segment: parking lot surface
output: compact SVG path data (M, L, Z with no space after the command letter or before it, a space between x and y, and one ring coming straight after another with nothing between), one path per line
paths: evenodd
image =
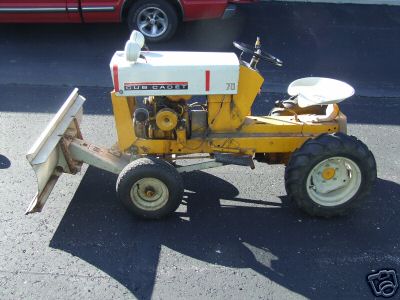
M256 164L256 170L232 166L184 175L185 198L177 213L165 220L145 222L133 218L116 199L115 190L116 177L93 167L85 168L76 176L65 175L59 180L42 213L24 216L24 211L36 190L35 177L24 155L75 85L87 99L82 129L85 138L99 145L111 146L115 138L109 93L112 87L108 63L114 51L122 49L130 33L121 25L0 25L0 129L0 299L206 299L373 299L366 277L369 273L384 268L392 268L400 272L400 228L398 224L400 205L399 115L400 109L400 63L398 56L400 45L400 8L383 6L264 3L244 7L239 15L230 20L189 23L181 26L176 37L168 43L149 45L152 50L233 51L232 40L252 43L259 35L264 49L285 61L281 69L261 61L260 70L265 77L264 87L254 106L253 113L260 115L267 113L275 100L285 97L286 86L294 79L309 76L325 76L347 81L356 88L356 95L341 105L349 120L348 130L367 144L375 155L378 167L378 179L372 193L361 207L346 217L327 219L311 218L297 210L287 199L283 179L284 167Z

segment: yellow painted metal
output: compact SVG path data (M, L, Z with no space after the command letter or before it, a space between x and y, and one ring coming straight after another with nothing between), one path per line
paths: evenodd
M191 99L193 97L190 95L171 95L169 96L165 96L171 101L176 102L180 101L184 100L182 101L187 101Z
M155 140L137 139L134 144L137 148L137 154L180 154L203 153L223 152L248 154L250 155L256 153L271 153L292 152L303 144L309 137L299 136L295 136L291 137L254 137L232 138L221 138L203 139L199 138L186 140L186 144L182 145L176 140Z
M218 152L238 153L251 155L255 153L291 153L301 146L305 141L324 133L331 133L339 131L341 127L338 120L316 123L298 121L292 116L251 116L251 107L263 82L262 76L256 71L244 66L240 66L240 77L237 95L208 95L208 119L209 129L204 137L187 138L186 128L177 128L176 133L176 139L172 139L173 135L157 134L167 132L148 126L149 139L136 138L132 117L136 104L135 99L131 97L116 96L114 91L111 95L118 137L118 144L121 151L126 151L133 145L135 154L160 154L164 155L173 154L211 153ZM156 116L157 127L171 130L163 122L158 121ZM162 113L159 117L172 118L171 112L167 111L165 117ZM180 95L175 99L183 99Z
M136 138L133 131L130 139L128 135L118 134L120 149L125 150L131 145L136 146L137 150L137 154L169 154L180 153L185 154L223 152L248 154L261 153L274 153L293 152L303 144L308 139L319 135L321 130L317 124L313 125L309 124L283 124L276 120L276 124L267 123L261 124L255 124L253 128L249 126L243 126L243 130L237 131L233 133L210 133L209 137L186 139L186 130L177 130L177 140L153 139L148 139ZM328 123L319 125L324 127L325 132L338 132L338 122L330 122ZM287 117L275 117L278 119ZM306 128L308 132L301 130Z
M156 121L157 127L161 130L165 131L169 131L173 129L177 126L178 118L177 114L173 110L168 108L165 108L156 113Z
M208 103L208 124L211 131L231 131L235 129L235 125L231 117L231 109L232 95L210 95L207 97Z
M177 140L178 144L184 147L185 146L187 142L186 136L187 132L186 134L186 128L180 128L176 130L177 138Z
M208 95L208 123L212 131L219 132L227 132L238 129L243 123L246 117L247 116L251 115L251 107L259 91L264 80L262 76L257 71L242 65L240 67L239 77L238 94L234 95Z
M241 65L240 67L239 80L238 90L238 94L233 95L233 99L234 105L232 111L232 117L236 116L240 121L239 127L240 126L245 117L251 115L251 108L256 97L259 92L264 81L264 79L258 71L249 68L245 66Z
M130 113L132 116L136 108L136 101L135 97L126 97L126 101L128 102L128 106L130 111Z
M311 135L315 136L325 132L334 132L338 131L339 126L336 121L329 122L313 123L310 122L306 123L300 122L295 120L295 117L291 116L250 116L246 117L239 131L239 132L248 134L253 133L260 133L280 135L289 134L302 134Z
M118 146L121 151L125 151L132 145L136 138L133 125L133 120L132 118L135 107L135 101L134 97L126 97L116 96L114 90L111 95L112 104L116 128L118 137Z
M246 118L244 125L240 129L230 132L210 132L205 138L197 138L187 139L185 143L180 142L181 138L177 140L153 140L137 139L134 144L138 149L138 154L167 154L180 153L184 154L197 153L204 153L223 152L248 154L261 153L274 153L293 152L303 144L307 139L315 137L324 132L335 132L339 131L338 121L322 123L308 123L296 122L291 116L261 117L256 117L250 116Z
M325 180L329 180L333 178L334 177L336 172L335 173L335 168L329 167L330 168L325 168L322 172L322 176Z

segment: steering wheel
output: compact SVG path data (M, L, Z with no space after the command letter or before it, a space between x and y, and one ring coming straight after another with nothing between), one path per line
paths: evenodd
M268 53L259 49L258 50L251 46L247 44L240 42L235 42L237 41L233 42L234 47L235 47L245 53L251 54L252 55L259 59L262 59L267 61L277 66L281 67L284 63L279 59Z

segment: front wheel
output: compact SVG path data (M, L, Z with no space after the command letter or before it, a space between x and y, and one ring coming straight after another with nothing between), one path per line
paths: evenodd
M149 219L158 219L168 215L176 210L180 204L183 197L183 179L174 167L170 164L162 160L154 158L147 157L135 160L126 166L120 174L118 178L116 188L118 196L125 206L138 217Z
M349 210L358 205L361 201L370 191L376 178L376 163L373 155L369 150L366 145L356 138L342 133L336 133L334 134L324 134L313 140L308 141L299 149L292 156L285 171L285 185L287 193L290 199L294 200L300 208L309 214L315 216L329 217L346 214Z
M127 21L130 30L138 30L145 36L146 40L153 42L159 42L168 40L173 36L177 28L178 22L178 15L176 10L168 1L154 0L139 0L130 9L128 14Z

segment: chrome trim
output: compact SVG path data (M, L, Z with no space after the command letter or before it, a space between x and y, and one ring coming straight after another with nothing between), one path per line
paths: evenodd
M236 14L237 8L238 7L234 4L229 4L226 8L222 17L222 19L227 19L232 17Z
M126 9L126 6L128 2L128 0L123 0L123 2L121 6L120 15L121 21L123 18L123 16ZM127 14L128 13L124 14L127 15Z
M77 7L67 7L67 11L70 12L79 12L79 8Z
M181 2L181 0L176 0L178 3L180 8L182 19L184 18L184 11L183 6Z
M89 6L85 7L82 7L82 11L85 12L112 12L116 9L115 8L114 6Z
M136 21L136 25L141 33L143 33L146 37L150 37L154 38L162 36L167 30L169 24L167 15L163 10L157 7L146 7L140 11L137 15Z
M0 13L53 13L51 12L57 13L62 12L66 12L67 10L66 8L56 7L44 7L40 8L36 7L0 7Z

